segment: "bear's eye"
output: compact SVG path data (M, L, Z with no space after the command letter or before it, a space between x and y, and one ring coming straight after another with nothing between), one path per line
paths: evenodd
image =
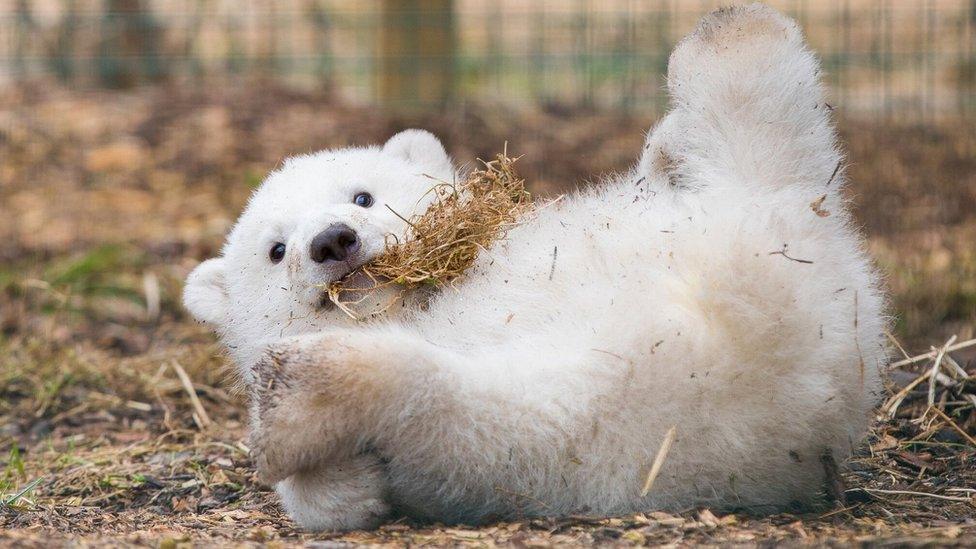
M355 195L353 202L360 207L367 208L373 205L374 200L371 194L367 192L362 192Z
M282 243L275 243L272 247L269 253L269 256L272 263L277 264L284 258L286 249L286 245Z

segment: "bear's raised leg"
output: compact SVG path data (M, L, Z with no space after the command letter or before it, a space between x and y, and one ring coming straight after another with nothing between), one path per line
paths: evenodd
M682 39L671 54L668 69L668 88L673 110L649 138L641 164L642 175L665 170L671 182L749 189L763 193L787 187L816 187L811 192L827 193L828 204L839 210L841 158L831 120L831 109L820 79L820 63L808 47L796 22L761 4L720 9L703 18L694 32Z

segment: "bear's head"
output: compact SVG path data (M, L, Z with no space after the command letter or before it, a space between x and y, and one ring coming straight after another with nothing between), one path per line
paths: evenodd
M351 320L327 300L325 287L382 253L389 238L404 238L407 227L405 220L424 211L435 197L431 190L440 181L453 182L457 172L440 141L427 131L409 130L397 134L381 147L336 149L291 158L269 175L253 196L228 237L220 256L203 262L189 275L184 291L184 304L197 319L214 326L245 376L268 344L280 338L320 330Z

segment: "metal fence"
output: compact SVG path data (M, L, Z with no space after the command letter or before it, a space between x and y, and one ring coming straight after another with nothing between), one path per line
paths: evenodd
M445 102L502 102L523 108L554 104L571 108L660 110L664 106L663 79L669 50L701 15L721 3L709 0L363 0L359 1L317 0L0 0L0 88L38 79L73 88L126 87L168 81L191 86L233 85L247 79L272 79L288 86L334 90L345 101L407 107ZM850 116L931 119L950 117L976 117L976 0L784 0L769 2L798 19L823 61L834 98Z

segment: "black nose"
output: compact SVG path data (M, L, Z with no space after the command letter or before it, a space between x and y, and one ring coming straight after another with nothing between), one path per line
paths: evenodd
M359 243L357 233L345 224L336 224L314 236L310 246L310 258L317 263L322 263L326 261L343 261L358 249Z

